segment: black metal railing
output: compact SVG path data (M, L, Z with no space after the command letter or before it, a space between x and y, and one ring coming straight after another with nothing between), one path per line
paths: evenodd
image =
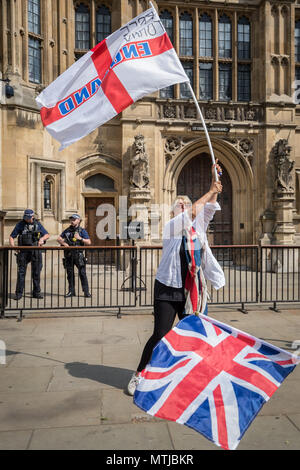
M212 247L213 253L224 271L226 282L225 286L216 291L208 281L209 295L209 303L214 304L239 304L243 310L245 303L257 303L259 297L258 286L259 288L258 279L259 246L231 246L226 245ZM140 249L140 272L139 276L142 283L141 287L147 287L140 295L140 306L151 306L153 303L153 289L156 271L160 261L161 255L161 247L146 246Z
M260 280L260 302L265 303L273 302L273 308L276 310L277 303L300 302L300 246L281 246L270 245L261 248L261 259Z
M140 246L84 247L85 266L91 297L87 298L82 290L77 268L75 266L75 296L66 297L69 287L63 261L66 248L62 247L19 247L15 249L10 247L0 247L0 307L1 317L10 312L17 312L21 318L24 311L50 310L95 309L116 308L119 317L123 308L148 307L153 306L153 290L156 273L161 258L162 246ZM213 305L224 304L239 305L241 311L246 312L245 305L253 303L272 303L275 310L278 303L293 302L300 302L300 246L291 246L226 245L211 247L225 274L226 285L217 291L208 283L210 297L209 303ZM16 259L17 250L21 251L41 252L42 260L42 268L40 276L40 287L43 298L37 299L32 296L33 289L32 266L28 262L24 291L21 298L17 299L15 294L18 271ZM67 249L75 252L83 248L69 247Z
M32 247L28 248L20 247L16 249L5 247L0 247L0 266L1 272L0 277L1 293L1 316L3 317L5 312L19 311L21 316L24 310L57 310L93 308L117 308L119 313L122 307L136 307L136 290L135 286L136 278L136 258L137 248L133 246L115 247L84 247L84 256L85 268L89 290L91 297L85 297L78 274L78 268L74 266L75 280L75 296L65 297L69 289L66 270L63 264L64 253L66 249L62 247ZM27 251L33 253L38 250L42 253L42 267L40 275L40 289L43 298L38 299L33 296L33 269L32 262L28 262L25 280L25 288L19 300L16 295L16 286L18 274L17 253ZM68 246L67 251L75 253L82 250L82 248Z

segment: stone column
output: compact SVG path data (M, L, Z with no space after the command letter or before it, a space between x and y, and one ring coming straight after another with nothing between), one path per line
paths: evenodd
M275 221L274 240L276 244L285 245L289 245L294 244L294 235L296 231L293 222L293 210L295 198L295 194L294 191L276 191L275 196L273 200L273 204L275 215Z
M275 223L273 231L274 240L272 244L286 246L295 244L294 236L296 231L293 222L293 213L295 198L295 193L292 184L291 174L295 162L289 159L291 149L287 139L281 139L276 144L273 150L275 169L275 189L273 199L273 205L275 216ZM274 258L272 261L272 270L276 272L287 272L292 265L298 272L298 259L294 259L295 255L292 250L286 249L274 254Z
M150 214L150 203L151 199L149 165L149 158L145 150L144 136L142 134L135 136L135 141L133 145L133 150L130 162L130 167L131 171L129 197L130 204L128 214L132 221L142 223L143 231L141 242L137 243L149 242L150 238L149 218ZM131 223L132 229L133 227L133 223Z

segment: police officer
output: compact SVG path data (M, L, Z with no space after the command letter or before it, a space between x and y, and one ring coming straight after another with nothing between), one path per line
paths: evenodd
M10 236L9 240L10 246L15 247L14 239L18 236L18 246L42 246L50 236L42 225L34 217L34 211L30 209L26 209L24 212L23 219L17 223ZM24 288L26 272L28 263L31 262L33 288L32 297L39 299L42 299L43 297L40 291L40 275L42 267L42 255L40 250L22 250L17 255L18 272L17 276L16 293L16 300L19 300L22 296Z
M91 297L89 290L88 281L86 273L86 260L82 250L65 250L65 257L63 260L64 266L67 272L67 277L69 286L69 290L65 297L70 297L75 296L75 284L74 265L77 267L83 291L85 297ZM70 226L60 234L57 240L61 246L86 246L91 245L91 241L86 230L81 227L80 228L81 218L78 214L74 214L69 218L70 222Z

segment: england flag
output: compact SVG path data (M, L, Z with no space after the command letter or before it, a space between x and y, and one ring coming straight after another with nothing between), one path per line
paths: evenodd
M45 89L36 99L44 126L51 135L61 143L60 151L85 136L114 117L130 105L142 97L160 89L175 84L189 81L187 76L158 15L155 9L151 7L102 41L77 61Z

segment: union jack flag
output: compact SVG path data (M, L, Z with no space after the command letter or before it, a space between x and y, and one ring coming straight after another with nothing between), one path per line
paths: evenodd
M261 340L204 315L190 315L182 320L158 343L153 352L151 360L142 373L142 377L134 395L134 403L150 415L184 424L199 432L219 446L225 449L235 449L249 426L261 408L269 399L300 360L298 357Z

